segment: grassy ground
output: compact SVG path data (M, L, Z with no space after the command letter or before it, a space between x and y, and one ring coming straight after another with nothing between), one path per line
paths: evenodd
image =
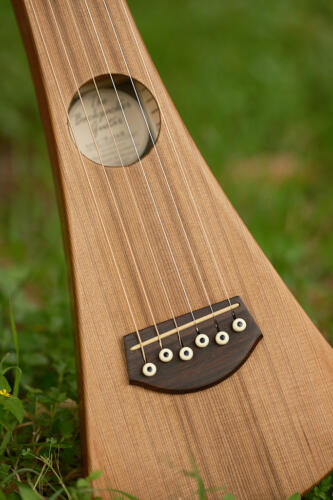
M332 212L333 206L333 67L331 60L333 49L333 4L325 0L279 1L210 0L209 4L198 0L158 2L130 0L130 5L148 46L164 81L193 136L231 200L264 250L305 309L332 344L333 252ZM0 449L0 486L4 486L8 498L18 498L17 481L36 486L36 491L48 498L61 489L60 498L89 498L89 480L72 486L80 475L79 445L74 353L64 257L53 186L44 139L26 59L9 1L1 0L0 12L0 236L0 358L8 353L0 372L18 362L22 370L19 398L0 396L0 443L9 438ZM19 355L15 350L9 315L9 298L11 298L18 331ZM329 499L332 480L328 479L321 489L311 494L313 498ZM5 374L12 386L20 370L10 370ZM30 499L26 490L21 486L20 497ZM7 383L0 376L1 388Z

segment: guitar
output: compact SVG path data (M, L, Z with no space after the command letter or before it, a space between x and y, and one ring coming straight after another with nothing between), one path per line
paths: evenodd
M332 351L260 250L216 181L193 142L164 87L144 45L124 0L12 0L31 66L56 182L71 278L76 325L83 449L83 458L88 471L99 469L105 472L95 485L107 499L109 485L145 498L187 498L192 492L192 480L183 473L191 455L208 486L226 485L240 499L282 499L297 490L306 491L330 471L333 461L332 422Z

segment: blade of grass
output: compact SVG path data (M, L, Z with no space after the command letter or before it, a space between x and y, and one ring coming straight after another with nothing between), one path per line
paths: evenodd
M207 490L205 487L203 479L200 474L198 468L194 459L193 455L190 453L189 457L191 463L192 469L193 470L189 471L184 470L183 473L187 476L194 478L196 480L198 488L197 493L199 499L202 500L207 500Z
M16 327L14 317L11 299L9 299L9 312L11 327L13 337L15 346L16 355L17 361L17 365L19 365L19 347L18 336Z
M29 472L38 475L39 473L40 472L30 468L23 468L16 470L4 478L0 483L0 487L4 486L12 477L16 477L17 475L18 474L24 472Z
M15 374L14 384L13 393L14 396L18 397L19 388L19 384L21 379L22 374L22 370L17 366L11 366L3 370L3 375L5 375L5 373L11 370L15 370L16 373Z
M4 455L7 445L11 439L12 433L9 429L5 434L2 440L0 447L0 458L3 454Z
M50 498L49 496L49 500L55 500L61 495L64 490L62 487L61 489L60 489L54 493Z

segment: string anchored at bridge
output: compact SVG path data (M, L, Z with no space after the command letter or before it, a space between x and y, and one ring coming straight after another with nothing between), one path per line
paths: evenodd
M190 312L176 318L177 329L171 319L158 324L159 336L157 338L154 326L149 327L140 331L141 344L137 342L136 331L124 337L128 371L130 383L165 392L178 393L191 392L209 387L223 380L236 371L245 361L261 338L262 334L241 298L237 296L227 300L212 305L213 313L209 306L193 311L196 319L193 320ZM140 351L143 347L146 359L143 365ZM177 334L181 336L181 348L179 344ZM159 340L163 340L163 348L160 347Z

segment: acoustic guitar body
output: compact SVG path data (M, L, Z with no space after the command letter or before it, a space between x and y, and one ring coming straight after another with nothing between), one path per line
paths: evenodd
M332 351L275 271L242 222L213 176L192 140L168 95L146 50L127 7L122 0L95 1L91 0L12 0L31 65L57 186L70 268L76 324L83 448L83 456L88 471L103 470L103 476L94 484L98 488L118 488L142 499L191 498L196 490L195 481L183 472L191 469L192 457L207 487L225 486L239 499L283 499L295 492L308 490L331 470L333 461L332 422ZM69 125L68 111L78 89L95 79L105 79L110 71L120 83L130 75L147 89L158 103L160 129L156 143L141 159L127 166L106 167L80 153ZM170 364L160 362L156 356L159 341L142 348L142 342L154 336L154 323L165 332L191 321L189 304L199 317L209 314L211 303L227 309L230 296L232 305L239 299L246 309L248 329L243 332L230 331L230 343L225 346L217 345L208 323L201 328L209 337L210 356L193 343L193 331L185 331L183 343L192 347L193 360L179 360L179 332L164 338L174 357ZM141 366L152 360L157 369L156 378L142 375ZM224 313L226 329L235 318L231 310ZM140 368L130 377L134 357ZM211 493L211 498L222 498L220 493ZM97 493L104 498L109 498L109 492ZM209 366L215 362L216 377ZM238 357L238 340L243 350ZM250 339L247 345L238 339Z

